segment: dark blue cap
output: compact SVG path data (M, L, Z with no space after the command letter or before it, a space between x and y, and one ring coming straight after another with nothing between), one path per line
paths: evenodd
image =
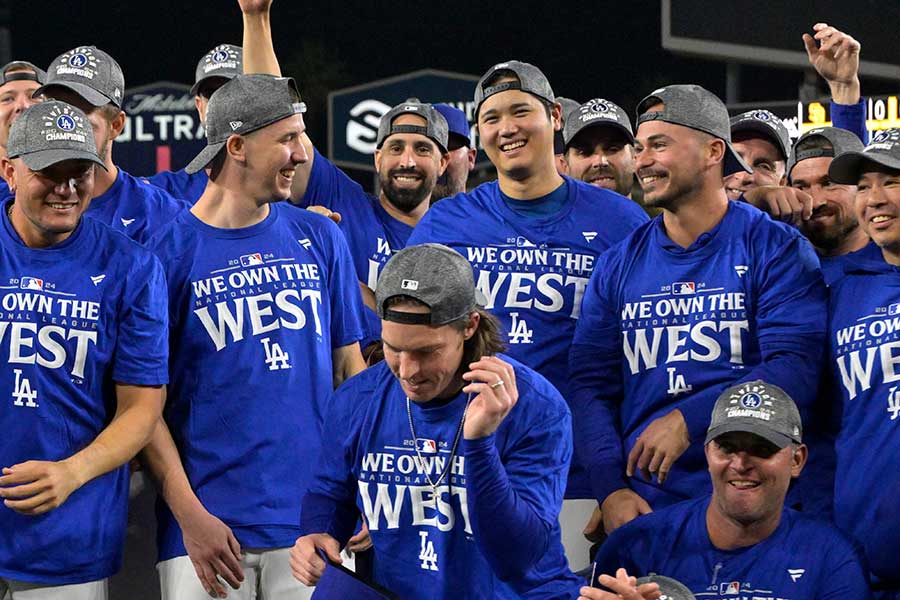
M431 105L445 117L449 127L449 133L459 136L465 139L465 145L471 148L470 130L470 126L464 112L447 104L440 103Z

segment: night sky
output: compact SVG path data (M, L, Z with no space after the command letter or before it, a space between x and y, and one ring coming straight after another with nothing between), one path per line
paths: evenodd
M285 73L297 77L310 110L308 121L314 140L323 137L326 92L426 67L479 75L494 62L514 58L535 63L548 75L556 93L582 101L599 96L614 100L630 111L647 92L667 83L698 83L725 97L725 65L715 61L677 56L661 48L659 0L575 3L522 0L514 2L337 2L276 0L273 9L275 44ZM124 69L127 87L168 79L191 84L197 59L219 42L241 43L241 15L235 0L141 2L132 0L108 1L10 0L13 56L44 66L63 51L80 44L94 44L115 56ZM802 74L797 70L743 67L742 101L795 99ZM754 16L779 27L779 10L803 10L779 2L759 6L776 14ZM865 92L900 92L900 82L863 81ZM709 2L711 10L729 6L729 2ZM797 49L802 51L801 32L796 31Z

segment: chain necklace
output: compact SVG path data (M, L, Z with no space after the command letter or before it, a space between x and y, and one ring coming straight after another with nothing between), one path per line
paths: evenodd
M429 474L424 460L419 449L411 411L411 400L406 396L406 406L411 434L413 439L415 451L424 472L427 481L432 488L433 496L437 497L437 488L443 481L451 470L459 441L461 437L463 430L467 412L473 395L470 392L467 397L466 403L451 450L447 464L437 481L433 482Z

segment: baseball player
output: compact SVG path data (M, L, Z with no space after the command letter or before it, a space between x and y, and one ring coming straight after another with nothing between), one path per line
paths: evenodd
M474 166L477 153L477 148L472 138L471 129L466 115L462 110L446 104L434 104L433 107L444 117L448 124L448 162L443 174L437 178L430 200L431 204L443 198L449 197L466 191L468 177Z
M0 337L7 366L0 374L4 399L0 408L0 424L5 436L0 457L0 596L17 600L105 600L107 579L121 567L128 497L128 469L124 465L146 443L160 415L163 401L161 386L167 382L167 300L162 268L157 258L131 240L96 220L81 218L93 194L95 169L106 168L98 153L87 116L77 108L60 102L42 102L23 111L12 125L0 167L16 199L3 203L0 231L0 304L4 305Z
M7 156L6 152L10 127L19 114L27 108L40 101L40 97L34 99L33 94L44 82L46 78L46 73L31 63L24 61L13 61L0 68L0 156ZM12 196L8 184L5 180L0 179L0 199Z

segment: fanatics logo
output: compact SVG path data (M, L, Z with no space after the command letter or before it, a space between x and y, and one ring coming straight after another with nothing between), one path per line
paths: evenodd
M695 293L695 282L674 282L672 285L672 293L675 295L691 295Z
M44 281L42 279L31 277L26 276L21 278L20 285L20 289L33 290L37 290L39 291L43 290L44 285Z
M794 583L801 578L805 572L805 569L788 569L787 571L791 578Z
M306 238L302 239L298 239L298 243L303 247L308 250L310 249L312 244L311 243L310 239Z
M583 236L588 243L590 243L598 236L597 232L593 231L584 231L586 232L582 232Z
M736 265L735 264L734 269L739 278L744 276L749 270L749 267L746 265Z
M134 218L130 219L120 218L121 222L124 227L127 227L132 224L135 220Z
M256 266L264 264L262 257L260 253L255 253L253 254L244 255L240 257L241 266L244 267Z
M105 274L99 274L101 275L91 276L90 278L94 285L96 286L104 280L106 276Z

